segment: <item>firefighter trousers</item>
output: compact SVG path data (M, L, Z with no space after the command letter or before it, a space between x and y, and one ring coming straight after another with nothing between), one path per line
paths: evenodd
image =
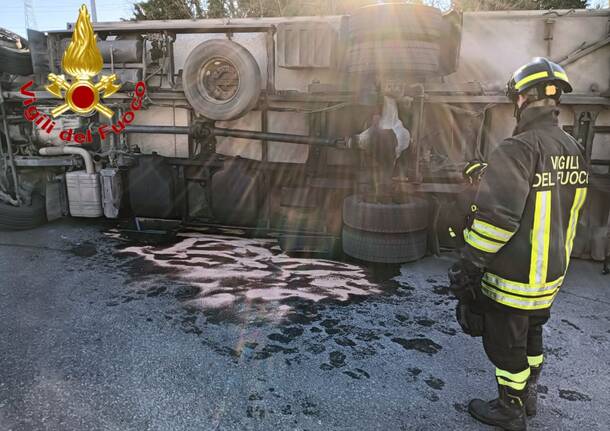
M485 325L483 337L483 343L485 351L489 359L496 367L496 378L499 385L507 386L512 392L520 395L525 389L530 373L530 369L541 367L543 360L543 341L542 334L543 326L550 316L529 316L492 309L485 312Z

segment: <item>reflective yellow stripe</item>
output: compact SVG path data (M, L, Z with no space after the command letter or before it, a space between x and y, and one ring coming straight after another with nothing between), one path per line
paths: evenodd
M465 174L468 174L472 172L476 168L481 166L481 163L475 163L466 169Z
M482 293L491 299L506 306L525 310L536 310L548 308L552 305L554 299L558 292L558 290L551 295L543 297L533 298L528 298L520 296L511 295L507 293L501 292L482 283L481 287Z
M529 366L532 367L538 367L542 364L544 359L543 354L535 356L527 356Z
M536 199L534 217L534 223L532 235L532 244L530 264L529 283L536 286L542 285L546 283L547 272L548 268L548 258L550 239L551 201L551 190L537 192Z
M530 372L529 367L518 373L511 373L507 371L497 368L496 369L496 376L499 377L504 377L510 379L511 381L518 382L522 382L527 381L530 375Z
M491 273L485 273L483 277L482 292L490 298L506 306L527 310L542 309L550 307L563 282L565 274L555 280L547 282L548 256L550 229L551 203L551 191L537 192L534 219L534 228L532 234L532 252L530 265L530 283L525 283L508 280ZM565 250L566 256L566 272L569 261L575 235L579 213L585 201L587 192L587 188L578 188L576 190L570 214L566 236ZM539 295L548 295L543 297Z
M470 245L475 248L488 253L495 253L505 244L495 242L482 237L475 232L471 230L465 229L463 232L465 241Z
M490 273L485 273L483 277L483 281L499 289L509 292L524 296L535 296L548 295L553 293L561 287L564 277L562 276L555 280L541 285L532 285L525 283L520 283L505 279Z
M532 285L528 283L524 283L506 279L492 273L486 272L484 276L484 279L496 285L501 288L507 287L516 289L523 288L555 287L562 284L564 277L563 275L555 280L543 284L537 285Z
M500 377L496 377L499 384L504 386L508 386L516 390L524 390L526 386L527 382L517 383L506 380Z
M580 210L585 200L587 192L587 188L577 188L575 194L573 203L570 214L570 217L566 234L565 248L566 258L566 272L568 267L571 253L573 245L573 241L575 237L576 229Z
M567 75L564 73L556 71L553 72L555 77L562 79L568 82L569 82Z
M548 72L544 71L542 72L534 73L534 74L527 76L519 81L515 84L515 89L520 89L523 85L527 84L527 83L540 78L548 77Z
M526 369L518 373L511 373L502 369L496 368L496 374L497 380L499 384L511 387L517 390L522 390L525 388L528 379L530 375L530 368L526 368Z
M478 219L475 219L471 227L478 232L498 241L507 242L515 233L495 226L491 224Z

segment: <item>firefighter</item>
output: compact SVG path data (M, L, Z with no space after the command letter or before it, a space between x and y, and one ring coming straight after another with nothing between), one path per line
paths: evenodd
M536 386L543 364L542 328L550 316L550 308L561 286L568 267L579 214L587 194L588 174L579 144L558 126L558 105L562 94L571 92L572 88L563 67L544 58L536 58L514 72L507 86L507 95L514 104L517 123L513 136L503 141L492 153L483 175L463 233L465 244L460 250L460 259L449 271L451 287L458 297L457 318L464 331L473 336L481 336L486 354L495 366L499 397L491 401L472 400L469 405L469 413L479 421L508 430L526 430L526 417L536 414Z

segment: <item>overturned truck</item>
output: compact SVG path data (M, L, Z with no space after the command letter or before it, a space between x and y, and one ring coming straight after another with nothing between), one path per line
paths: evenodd
M0 68L2 119L0 166L0 228L23 229L62 217L174 219L188 225L231 226L262 235L275 235L286 252L342 252L366 262L407 262L455 246L476 187L461 174L469 160L484 160L514 128L513 109L503 91L510 72L537 55L551 58L566 69L575 91L563 97L560 121L565 131L577 139L591 167L590 190L574 247L574 255L605 259L610 206L610 83L609 10L590 10L447 13L421 5L397 3L367 6L348 16L207 20L185 20L95 23L96 44L103 60L100 77L90 79L91 87L75 89L64 81L65 56L73 33L82 33L78 21L64 30L43 32L28 30L28 41L4 31L0 35ZM84 116L78 109L95 103L96 109ZM70 92L72 105L58 98Z

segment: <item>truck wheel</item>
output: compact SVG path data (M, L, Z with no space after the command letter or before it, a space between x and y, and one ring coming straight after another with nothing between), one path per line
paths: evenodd
M365 195L351 195L344 200L343 211L343 220L345 225L353 229L370 232L387 233L405 233L424 230L427 228L429 219L428 210L428 204L426 200L411 195L406 202L398 204L386 204L371 202L365 202Z
M0 72L3 72L16 75L29 75L33 73L31 58L30 52L27 45L27 41L16 34L4 29L0 29Z
M32 197L32 201L30 206L21 206L17 207L0 202L0 230L24 230L34 228L46 222L45 201L42 196L35 194Z
M207 40L197 46L189 55L186 60L183 73L183 85L186 98L197 113L211 120L232 120L243 116L255 107L259 99L261 88L261 75L256 59L242 46L230 40Z
M401 39L430 40L438 38L441 33L442 15L439 9L427 6L402 3L391 3L366 6L356 10L350 17L349 32L349 37L352 42L357 42L375 39Z
M438 73L440 61L440 45L436 42L413 41L403 40L394 40L392 41L376 41L354 44L347 52L346 70L350 73L365 73L376 72L380 74L386 74L390 72L396 72L400 74L406 74L429 75Z
M414 261L420 259L425 255L427 247L427 231L423 230L401 234L369 232L353 229L344 225L342 238L343 250L347 255L363 261L378 263L401 263Z

